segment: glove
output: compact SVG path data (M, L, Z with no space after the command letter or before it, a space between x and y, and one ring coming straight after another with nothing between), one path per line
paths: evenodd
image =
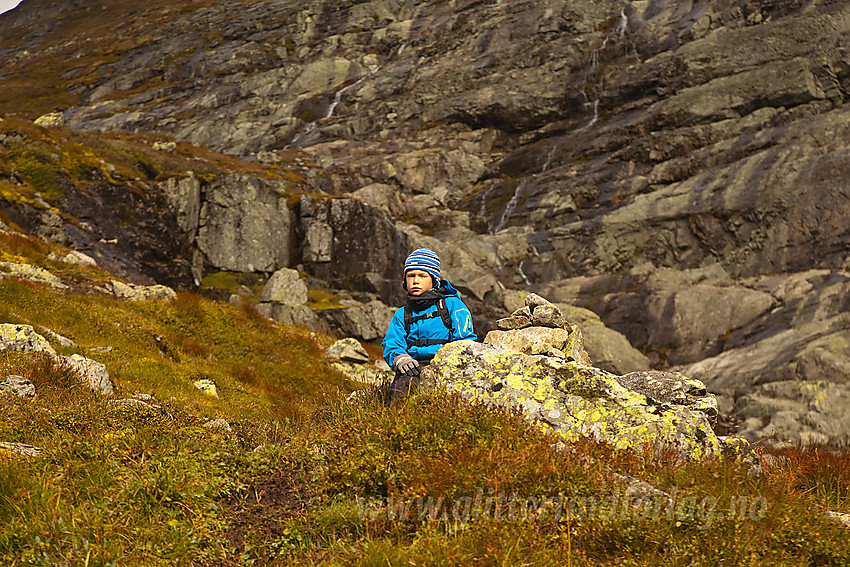
M418 376L420 371L420 366L419 362L408 355L404 354L398 356L394 361L395 370L401 375L413 377L414 376Z

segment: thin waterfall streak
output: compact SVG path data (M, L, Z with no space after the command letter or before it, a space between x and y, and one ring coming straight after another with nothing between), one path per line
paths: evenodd
M598 98L591 103L593 111L593 115L590 121L584 128L585 130L589 128L595 124L598 120L598 112L599 100Z
M621 8L619 20L617 28L620 40L623 40L628 24L628 18L625 13L625 5Z
M550 149L547 155L546 159L540 172L543 173L547 170L551 163L552 158L557 148L557 145L553 145Z
M532 285L529 279L522 269L523 263L524 265L525 260L522 260L519 264L517 269L518 273L521 277L527 286L531 286Z
M298 132L289 143L283 149L288 149L315 130L320 121L332 118L336 107L340 104L343 94L350 89L355 87L380 70L380 67L376 67L353 83L342 88L336 91L333 100L326 111L324 116L309 123L302 132Z
M494 234L503 228L507 223L511 215L514 211L519 200L522 191L527 183L528 177L525 177L518 185L512 197L506 206L506 207L499 222L492 233Z

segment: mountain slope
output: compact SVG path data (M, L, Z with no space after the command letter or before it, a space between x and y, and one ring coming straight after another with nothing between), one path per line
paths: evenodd
M56 109L72 130L136 133L195 144L279 168L276 182L262 185L258 206L239 203L241 178L229 176L169 186L164 173L149 196L189 185L199 198L172 206L182 215L208 207L186 230L167 232L176 268L149 258L132 274L192 286L218 270L246 270L262 277L279 268L300 266L316 287L354 294L360 303L398 303L397 267L412 246L438 247L448 274L471 299L484 331L509 309L511 289L529 291L594 310L608 327L622 333L659 368L681 367L725 397L728 411L764 382L825 380L845 388L846 303L826 299L847 279L850 148L846 103L850 86L848 7L824 0L748 0L620 2L502 1L300 3L295 1L59 4L29 0L0 20L0 111L30 119ZM277 227L274 246L287 253L235 253L208 229L228 225L239 250L263 240L235 220L254 215ZM35 214L4 206L27 228L40 224ZM74 245L115 238L83 233ZM794 427L808 428L801 413ZM224 213L211 204L227 201Z

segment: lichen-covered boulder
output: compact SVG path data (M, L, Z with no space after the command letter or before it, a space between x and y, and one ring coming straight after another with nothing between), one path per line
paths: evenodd
M86 267L98 267L97 261L89 255L76 250L72 250L60 260L71 265L76 265Z
M368 362L369 358L368 354L360 342L353 338L349 337L338 340L324 351L329 356L346 362L361 363Z
M50 355L56 355L55 351L47 340L35 331L32 326L19 324L0 324L0 352L20 351L21 352L44 352Z
M0 384L0 394L7 394L16 395L19 397L34 398L36 395L36 391L34 385L28 380L21 376L15 375L9 375Z
M716 413L716 404L700 384L679 374L662 372L640 373L619 377L603 370L555 357L522 354L494 344L483 344L458 340L441 348L428 368L423 371L422 388L428 390L443 387L449 391L457 392L470 401L505 407L520 407L528 420L537 422L559 434L568 442L584 437L622 449L667 446L675 448L682 459L697 459L721 454L722 444L712 429L712 420Z
M282 268L274 273L263 288L259 298L259 302L269 302L282 304L288 306L296 306L305 305L308 300L308 291L307 287L301 278L297 270L286 268Z
M11 276L41 284L47 285L55 289L68 289L67 285L63 283L61 279L45 269L30 265L10 262L0 262L0 278L7 276Z
M57 356L56 360L59 365L69 369L76 373L84 384L94 391L106 396L111 396L114 390L113 385L105 365L77 354L69 356Z
M344 375L353 381L369 385L380 386L390 382L393 378L393 374L386 365L374 365L353 363L340 361L331 362L331 367Z
M45 127L61 127L65 125L64 117L63 113L59 112L52 112L41 116L34 120L34 124Z
M140 285L113 280L106 285L106 291L118 298L130 301L163 300L171 301L177 298L176 292L172 288L162 285Z
M219 397L216 385L212 380L206 379L201 379L193 382L194 387L205 394L215 398Z

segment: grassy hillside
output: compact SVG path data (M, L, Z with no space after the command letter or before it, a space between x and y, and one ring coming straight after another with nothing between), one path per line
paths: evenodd
M124 302L93 290L108 274L48 260L52 246L29 237L0 233L1 260L41 265L73 285L63 292L13 278L0 279L0 322L44 326L76 342L75 348L52 344L63 354L77 352L106 364L118 392L110 400L93 393L44 355L0 352L0 379L12 373L30 379L38 390L35 400L0 395L0 441L22 443L42 449L38 458L0 451L0 562L9 565L268 565L272 564L431 565L845 565L850 559L849 528L825 516L826 511L850 513L850 456L815 450L790 450L763 458L763 476L753 476L745 464L722 460L684 465L665 452L619 453L588 443L553 452L554 441L514 414L470 405L448 395L420 396L388 409L369 396L354 404L345 401L352 386L327 366L321 351L332 339L295 328L278 326L251 311L184 293L175 301ZM215 382L219 397L203 394L192 385L199 378ZM630 478L643 480L672 497L670 501L645 486L627 493ZM138 394L150 394L149 406L113 403ZM628 506L637 494L645 500Z
M18 11L25 10L28 24L38 30L34 35L29 28L4 28L0 34L0 51L9 50L3 62L3 88L0 92L0 108L9 113L32 119L51 111L79 104L78 92L99 81L108 68L128 51L148 44L164 24L214 3L209 0L155 0L144 2L133 0L108 0L80 3L66 2L53 7L49 2L30 1ZM167 86L160 80L159 84L139 86L135 92L141 92L148 86Z

